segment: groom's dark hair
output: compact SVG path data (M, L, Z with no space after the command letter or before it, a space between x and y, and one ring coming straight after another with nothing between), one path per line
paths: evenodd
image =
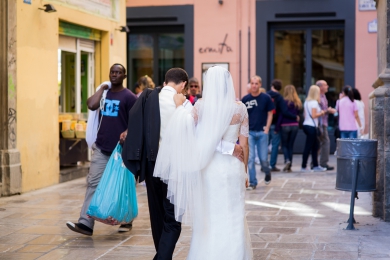
M175 84L179 84L182 82L187 82L188 85L188 75L186 71L184 69L180 68L172 68L168 70L165 75L165 81L166 85L168 82L174 82Z

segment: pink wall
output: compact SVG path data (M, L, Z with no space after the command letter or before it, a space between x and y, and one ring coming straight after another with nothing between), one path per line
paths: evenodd
M358 0L357 0L356 9L356 48L355 79L356 88L360 91L365 107L365 119L366 123L365 130L367 134L369 127L368 113L369 109L369 98L368 100L369 93L373 91L372 85L378 76L378 72L377 65L378 61L377 56L377 33L368 33L368 23L377 18L377 15L376 11L358 11Z

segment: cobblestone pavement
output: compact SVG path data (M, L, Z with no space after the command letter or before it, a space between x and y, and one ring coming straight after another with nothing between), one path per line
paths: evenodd
M265 186L261 180L256 190L247 192L246 201L247 219L249 224L254 254L254 259L383 259L390 259L390 224L371 216L371 194L361 192L355 206L355 219L361 223L355 225L360 230L352 231L342 230L348 225L344 223L348 218L350 198L350 193L335 190L335 172L315 173L298 173L301 156L297 155L295 159L296 165L293 173L274 173L271 185ZM145 185L137 185L137 191L139 202L139 214L131 231L126 233L118 233L117 228L97 223L92 238L72 233L65 225L66 221L77 221L85 191L85 178L72 181L18 196L0 198L0 259L140 259L152 259L155 252L152 239L149 221ZM188 227L184 227L174 255L174 259L185 259L189 248L191 231ZM335 165L335 158L332 156L330 164ZM263 179L263 173L258 173L259 180ZM283 162L280 156L278 162Z

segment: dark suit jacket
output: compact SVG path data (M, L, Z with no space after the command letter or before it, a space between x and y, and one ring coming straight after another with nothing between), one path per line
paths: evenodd
M128 130L127 137L124 143L122 154L123 161L125 165L135 176L140 182L144 181L147 175L153 175L153 169L148 170L146 166L148 162L155 162L157 157L158 149L159 145L160 129L161 122L160 118L159 101L159 94L162 88L155 88L154 90L150 89L145 89L129 112Z

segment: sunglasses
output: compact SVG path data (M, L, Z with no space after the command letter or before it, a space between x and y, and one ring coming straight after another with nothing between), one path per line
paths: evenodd
M190 88L198 88L198 86L196 85L190 85Z

